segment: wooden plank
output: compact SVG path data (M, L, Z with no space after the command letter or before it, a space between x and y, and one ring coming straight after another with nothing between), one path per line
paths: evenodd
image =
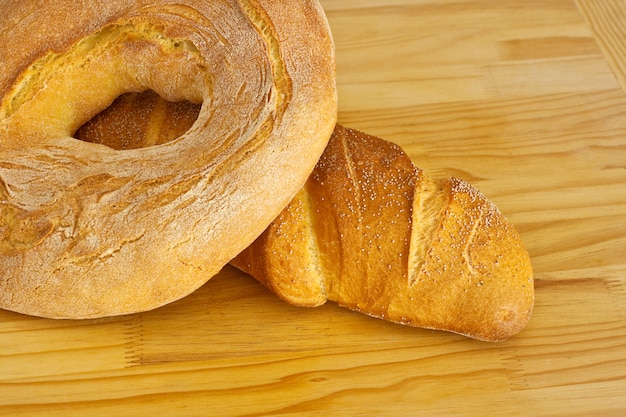
M617 0L575 0L581 14L592 29L596 40L605 55L606 60L613 70L617 79L624 90L626 91L626 12L623 1Z
M530 323L519 336L500 344L481 343L456 335L392 325L329 304L313 310L284 304L251 278L229 267L192 295L163 308L144 314L90 321L60 321L32 318L0 310L0 415L15 416L210 415L231 416L340 416L489 415L532 416L623 415L626 410L626 247L626 184L625 3L621 1L563 0L323 0L337 45L340 122L401 144L417 164L435 176L455 175L473 183L495 202L518 228L531 254L536 276L536 307Z

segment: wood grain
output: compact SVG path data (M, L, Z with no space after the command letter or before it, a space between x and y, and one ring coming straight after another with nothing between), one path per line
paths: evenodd
M487 344L449 334L402 327L359 315L330 304L316 309L300 309L282 303L252 279L229 267L190 297L146 314L89 321L52 321L0 311L0 416L109 416L113 415L190 416L412 416L419 415L622 416L626 411L626 121L626 3L618 0L501 0L323 0L337 44L340 122L401 144L417 164L435 176L453 175L469 180L493 200L518 228L531 254L536 275L536 308L530 323L520 335L502 344Z

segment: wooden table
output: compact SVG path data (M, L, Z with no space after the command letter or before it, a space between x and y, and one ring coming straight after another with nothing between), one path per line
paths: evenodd
M532 257L536 276L536 308L528 327L514 339L500 344L482 343L452 334L402 327L360 315L330 304L316 309L301 309L284 304L249 277L229 267L193 295L150 313L89 321L51 321L0 311L0 414L15 416L389 416L444 415L467 416L557 416L626 415L626 3L621 0L465 0L324 0L325 8L336 39L341 123L401 143L416 163L434 176L453 175L468 180L490 197L519 229Z

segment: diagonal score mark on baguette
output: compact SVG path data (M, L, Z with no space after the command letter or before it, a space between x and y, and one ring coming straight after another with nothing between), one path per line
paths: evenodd
M364 213L366 209L363 205L362 185L357 177L357 170L345 135L337 135L339 152L336 158L336 166L329 164L332 168L343 167L345 171L345 183L341 185L349 191L349 195L342 199L344 204L341 210L336 210L340 214L335 222L338 231L337 240L341 249L335 252L335 257L332 262L335 266L341 266L341 268L325 268L326 273L319 276L328 289L328 295L340 290L344 264L351 262L346 257L351 247L364 248L363 233L357 233L345 238L345 229L342 225L342 213L349 213L348 217L359 219L351 227L360 232L363 225ZM322 166L329 158L322 156L317 166L319 171L323 170ZM312 211L310 215L312 227L314 227L316 216ZM321 260L320 251L320 245L313 246L317 251L317 258Z
M440 224L441 213L445 208L446 200L446 196L440 184L425 176L421 169L418 175L420 178L415 189L413 208L411 219L411 225L412 231L410 244L408 269L409 273L408 281L410 286L416 285L424 264L427 252L430 246L435 230Z
M479 275L479 271L475 267L471 255L471 250L472 246L478 238L478 232L481 227L484 227L484 223L487 215L482 215L481 218L474 222L471 228L466 242L462 249L462 257L465 264L467 268L470 277L474 277ZM480 280L478 284L480 285Z

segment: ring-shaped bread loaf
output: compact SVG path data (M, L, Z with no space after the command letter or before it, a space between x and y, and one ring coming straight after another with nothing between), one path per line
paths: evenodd
M27 314L59 318L86 318L130 313L152 309L185 296L207 281L263 231L302 187L327 143L336 121L336 95L333 41L322 9L315 0L186 0L181 2L125 0L83 2L0 0L0 98L0 307ZM118 150L72 138L77 129L124 93L152 90L168 101L203 103L197 120L188 132L172 142L140 149Z

